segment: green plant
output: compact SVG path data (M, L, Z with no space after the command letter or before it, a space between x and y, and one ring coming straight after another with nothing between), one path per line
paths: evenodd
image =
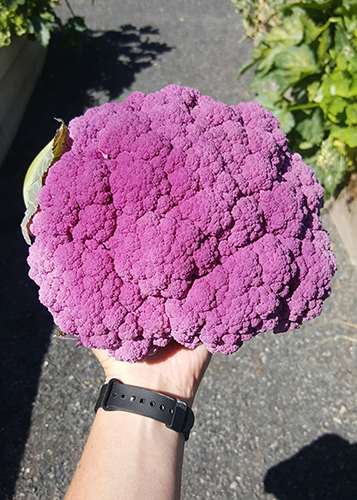
M252 90L258 91L256 100L269 109L281 122L281 127L288 136L290 149L303 155L304 160L312 166L325 188L326 197L330 196L343 182L350 171L356 169L357 149L357 0L307 0L309 1L291 3L281 7L278 12L284 13L282 23L262 36L253 52L253 60L240 68L238 76L256 63L255 75L251 86Z
M0 0L0 47L10 45L12 35L23 36L25 35L38 40L43 46L47 46L51 36L51 32L56 29L64 28L71 38L74 32L81 32L85 30L85 24L83 18L75 16L67 0L66 3L71 12L72 16L64 26L55 12L54 7L59 4L59 0Z

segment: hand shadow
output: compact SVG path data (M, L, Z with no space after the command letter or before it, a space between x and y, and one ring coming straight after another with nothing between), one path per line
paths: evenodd
M296 454L290 458L271 468L267 473L264 480L265 492L274 494L278 500L357 500L357 444L351 444L337 435L331 434L325 434L309 445L304 447Z

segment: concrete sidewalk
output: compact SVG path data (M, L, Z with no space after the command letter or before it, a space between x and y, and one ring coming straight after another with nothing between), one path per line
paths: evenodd
M238 83L235 77L237 68L251 57L252 43L248 40L238 43L245 36L240 20L229 0L155 0L137 1L95 0L93 7L88 0L70 0L77 15L84 15L91 31L84 42L82 54L61 51L57 37L50 49L47 63L16 140L0 174L2 231L0 235L0 269L2 280L0 339L2 420L0 432L2 465L0 472L0 498L7 500L62 500L82 452L93 418L93 408L103 377L97 362L88 350L74 347L72 342L52 338L52 323L49 314L37 301L37 288L27 277L26 245L22 240L19 227L22 215L21 184L26 169L35 155L52 137L56 127L51 117L60 116L67 121L90 106L113 100L122 100L133 91L153 92L170 83L194 87L218 100L231 104L249 100L249 73ZM356 309L357 277L335 228L325 212L323 219L338 259L339 269L334 279L332 296L326 301L322 315L296 331L274 336L271 332L257 336L235 354L228 357L215 355L203 380L195 403L196 423L186 448L181 499L239 499L340 500L357 498L356 402L355 383L357 372L357 313Z

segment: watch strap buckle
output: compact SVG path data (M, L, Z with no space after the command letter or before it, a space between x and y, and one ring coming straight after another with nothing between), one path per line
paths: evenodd
M185 440L188 440L190 430L193 426L194 422L194 415L192 411L182 400L176 399L176 404L173 415L172 420L170 424L166 424L166 428L167 427L178 432L184 433Z

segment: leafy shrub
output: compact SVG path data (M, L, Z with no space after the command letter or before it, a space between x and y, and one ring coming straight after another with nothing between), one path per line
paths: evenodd
M345 179L349 172L356 168L357 150L357 0L309 0L304 3L300 2L287 4L278 10L284 14L281 24L273 28L261 37L253 52L253 60L240 68L239 76L251 66L256 63L255 75L251 86L252 90L258 91L256 100L269 109L281 122L281 127L288 135L290 149L303 155L305 161L311 165L325 188L326 197L330 196Z
M72 14L72 16L64 27L63 27L61 21L54 11L54 6L59 4L59 0L0 0L0 47L10 45L12 35L22 36L25 35L36 39L44 46L48 45L52 31L57 28L64 28L68 32L71 37L73 32L82 32L85 28L85 24L83 18L75 16L68 2L66 2Z

